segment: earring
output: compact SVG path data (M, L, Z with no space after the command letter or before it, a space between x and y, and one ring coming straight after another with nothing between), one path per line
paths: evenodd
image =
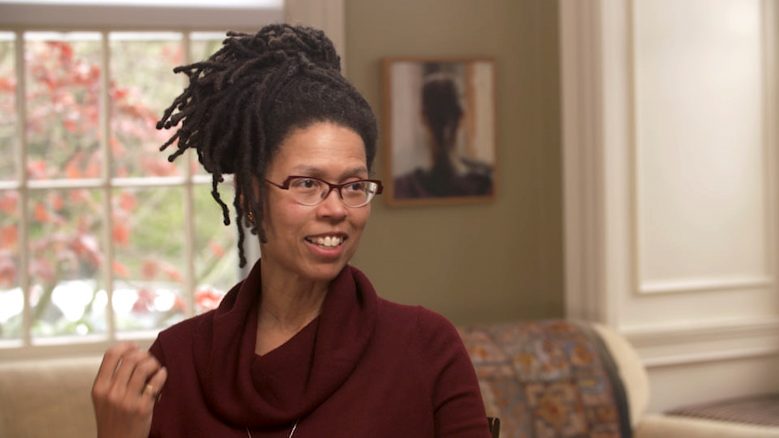
M255 222L255 217L254 212L250 210L246 214L247 221L248 221L250 225L253 225Z

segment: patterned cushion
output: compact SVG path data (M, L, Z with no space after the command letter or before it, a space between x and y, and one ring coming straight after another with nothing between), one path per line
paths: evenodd
M586 326L563 320L543 320L536 321L473 327L461 329L461 335L475 366L488 415L501 418L501 437L534 438L574 437L610 438L631 437L629 416L624 390L612 360L598 336Z

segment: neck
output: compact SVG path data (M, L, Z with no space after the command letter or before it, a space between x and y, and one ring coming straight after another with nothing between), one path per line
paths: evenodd
M454 174L455 174L455 168L451 154L445 150L441 150L433 155L433 164L431 169L434 174L438 175L439 178L446 178Z
M270 264L261 263L262 277L262 287L258 315L256 350L257 354L264 354L276 348L287 341L318 316L327 293L328 283L324 282L317 282L300 278L299 276L282 273Z

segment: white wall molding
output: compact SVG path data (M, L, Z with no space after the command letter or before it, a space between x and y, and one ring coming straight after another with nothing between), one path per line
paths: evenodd
M18 2L14 3L0 4L0 26L12 27L22 25L26 28L34 28L64 30L84 28L99 29L153 30L166 29L198 29L224 31L225 26L229 26L231 30L255 30L263 24L280 21L283 17L282 10L274 5L255 7L233 7L225 8L211 7L171 6L84 4L50 4Z
M779 95L777 91L779 67L777 63L777 44L779 21L779 9L776 2L771 0L763 0L762 4L763 14L763 58L764 62L763 75L764 88L763 111L764 140L766 149L765 154L766 198L769 220L767 224L766 236L769 243L767 260L768 264L768 270L774 282L776 281L779 246L779 233L777 233L779 217L779 195L777 175L779 171L779 154L777 150L779 146L779 125L774 122L779 116ZM773 290L777 290L776 285Z
M650 368L655 367L722 361L764 356L779 355L779 318L755 318L753 319L729 320L714 322L699 322L683 324L672 324L638 327L627 327L620 331L637 350L645 365Z
M774 286L774 280L770 277L757 277L715 278L711 278L683 279L664 281L646 281L641 284L639 288L639 294L647 294L694 293L711 291L728 290L766 289Z
M603 164L602 101L600 0L583 0L560 3L560 30L563 148L565 260L566 284L565 294L566 314L569 318L583 319L610 324L615 322L608 317L610 305L605 285L603 207L602 184Z
M689 34L691 40L705 35L714 44L721 43L744 44L751 36L757 45L749 45L744 51L755 55L737 64L744 66L740 70L730 70L730 74L749 72L757 73L755 80L742 80L744 88L741 93L725 94L731 98L736 95L743 98L735 103L745 104L751 92L755 91L755 105L749 105L757 118L738 119L735 113L728 119L744 134L745 125L753 123L757 131L754 138L748 136L731 139L730 144L740 144L737 158L754 155L764 159L740 162L742 166L747 162L754 165L744 177L751 174L760 176L753 186L741 186L741 190L719 199L717 208L733 211L743 208L736 230L731 225L735 220L718 220L721 215L711 214L703 218L671 201L677 192L699 185L702 179L707 178L706 189L714 193L729 192L717 181L723 181L721 162L733 157L715 138L726 138L732 127L723 130L717 122L704 128L693 123L697 109L684 113L685 128L679 127L680 119L662 118L665 123L658 126L657 115L647 117L640 114L662 111L660 107L640 102L656 98L666 90L665 82L678 77L683 90L691 89L689 75L660 74L657 69L642 69L640 65L663 66L664 57L656 54L674 53L673 50L647 50L650 61L642 60L642 47L667 44L663 37L641 40L642 6L645 13L660 3L641 3L634 0L627 0L626 28L630 59L626 69L630 77L629 105L631 109L630 166L631 249L630 254L634 281L633 290L639 295L674 294L726 291L762 290L769 294L774 289L775 229L775 190L772 183L776 167L772 159L775 146L770 120L774 119L771 107L776 96L771 92L773 77L773 25L770 19L771 1L755 0L751 4L722 1L715 2L707 13L701 15L710 4L702 0L687 3L686 15L693 15L692 7L700 9L695 15L715 18L701 19L699 29L693 27ZM711 148L695 153L723 159L710 161L703 175L700 168L677 158L691 152L689 147L680 147L684 152L671 155L671 160L658 151L646 155L647 151L667 150L672 144L667 136L659 135L658 131L667 131L680 138L694 138L702 132L723 132L704 139ZM701 221L698 227L712 223L725 232L719 234L722 238L699 238L693 242L676 229L678 224L693 223ZM684 241L677 254L658 251L657 240L663 242L659 247L673 247L669 241ZM688 68L714 62L716 55L696 57ZM673 24L643 23L644 29L662 26L663 34L673 34ZM692 190L685 205L707 198L709 193ZM713 90L701 102L708 107L715 106L717 92ZM714 32L707 27L716 21L726 22L738 30L723 27ZM665 266L666 272L643 272L650 265ZM657 157L672 165L658 174ZM648 79L655 88L648 87L639 97L640 84ZM658 218L676 218L673 224L656 225ZM701 97L692 93L682 101L696 102ZM711 211L712 203L700 202L701 211ZM646 192L657 183L666 186L664 190ZM689 176L680 166L696 172L697 180ZM640 176L647 171L654 177L649 183ZM713 116L706 108L700 108L707 121ZM685 266L684 259L695 260L694 267ZM700 87L713 88L711 84L701 81ZM758 16L764 17L754 24L750 19ZM665 210L672 212L657 215L650 213ZM752 260L751 264L738 264L743 259ZM725 8L729 8L730 16L724 20ZM645 122L652 128L647 136L647 127L641 127ZM739 88L728 84L722 90ZM738 246L743 242L753 242L746 246ZM732 82L732 76L722 76ZM645 159L654 154L654 160ZM666 66L665 72L674 68Z

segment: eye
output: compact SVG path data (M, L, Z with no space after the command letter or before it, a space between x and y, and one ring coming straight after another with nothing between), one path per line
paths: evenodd
M318 188L320 184L318 180L311 178L297 178L292 181L290 185L291 188L299 190L308 190Z
M346 187L347 190L357 192L362 191L366 191L366 186L367 182L365 181L359 180L361 181L356 181L348 184Z

